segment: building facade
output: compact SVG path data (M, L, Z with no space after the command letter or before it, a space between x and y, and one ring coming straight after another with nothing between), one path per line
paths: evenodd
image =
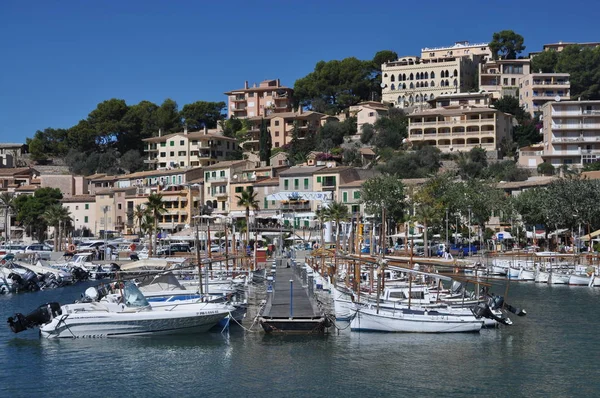
M544 148L543 159L556 167L567 165L575 167L581 167L588 163L593 163L600 160L600 101L582 101L548 102L542 106L543 122L542 128Z
M516 59L514 60L496 60L485 63L479 65L479 90L492 93L496 100L507 95L517 97L520 79L530 73L530 59Z
M144 139L146 158L144 162L154 169L184 168L208 166L216 163L221 160L225 160L229 156L233 154L237 149L236 138L225 137L219 130L206 130L195 132L189 132L185 129L182 133L177 133Z
M402 57L395 61L391 61L382 65L382 98L384 103L390 103L397 107L403 108L420 105L424 105L428 101L441 95L469 91L475 87L474 76L482 56L475 54L467 56L446 56L422 58L414 56Z
M75 231L82 231L86 229L94 233L97 226L96 196L92 195L74 195L63 198L60 203L65 207L69 209L73 223L73 227Z
M229 119L233 117L238 118L265 117L278 113L287 112L292 111L293 95L293 89L281 85L279 79L262 81L260 84L249 87L248 81L245 82L244 88L230 91L225 93L228 98L227 112Z
M240 175L242 171L254 166L254 163L246 160L237 160L235 161L226 161L204 168L204 201L212 207L215 214L227 214L230 210L229 205L232 200L230 196L231 188L231 181L236 179Z
M539 116L542 112L542 105L551 101L562 101L570 99L570 84L569 79L570 75L567 73L531 73L521 78L519 84L519 100L521 105L533 116Z
M408 139L413 145L418 143L435 146L445 153L456 151L469 151L473 148L478 147L485 149L490 157L498 157L500 146L503 140L511 138L512 128L512 116L492 108L466 105L459 105L430 109L408 115L409 124L408 129Z

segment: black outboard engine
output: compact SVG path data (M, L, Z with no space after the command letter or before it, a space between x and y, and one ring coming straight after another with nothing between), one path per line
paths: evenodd
M74 267L71 272L73 277L75 281L83 281L89 279L89 273L81 268L79 267Z
M523 309L516 307L504 302L504 298L502 296L490 295L489 300L488 298L488 303L492 310L499 309L503 308L510 312L519 316L525 316L527 312Z
M512 321L508 318L504 316L499 316L493 313L492 309L491 309L489 304L482 302L471 308L471 311L476 318L479 319L483 318L492 319L502 324L507 325L512 325Z
M27 329L42 325L50 321L58 315L62 315L62 311L59 303L55 302L51 302L42 305L30 313L26 316L20 313L15 314L15 316L7 319L9 326L14 333L18 333Z

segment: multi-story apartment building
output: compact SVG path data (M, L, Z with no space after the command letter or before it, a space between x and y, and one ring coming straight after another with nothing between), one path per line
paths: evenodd
M600 42L583 42L579 43L575 42L564 42L560 41L557 43L543 44L543 51L554 51L559 52L563 51L565 47L572 45L576 45L582 47L594 48L600 46ZM540 53L541 52L530 52L529 55L530 58Z
M5 191L14 192L17 187L24 185L30 185L35 176L39 175L39 172L32 168L28 167L24 167L22 168L0 168L0 191Z
M279 79L273 80L265 80L258 85L254 84L253 87L249 87L248 81L245 82L244 88L230 91L225 93L228 97L228 102L227 109L229 118L233 117L238 118L265 117L278 113L287 112L292 111L293 95L293 89L281 85Z
M487 151L489 157L497 157L500 145L504 139L510 139L512 128L512 115L501 112L493 108L483 106L461 105L454 105L450 106L439 107L409 114L408 139L413 145L417 143L436 146L443 152L462 151L468 151L475 147L482 147ZM466 98L462 101L471 101Z
M94 217L96 221L94 228L94 236L103 231L108 231L120 233L125 232L126 221L128 217L127 210L126 197L136 192L134 188L114 188L100 189L95 192L95 213Z
M568 165L577 167L581 167L587 163L592 163L600 160L600 101L563 101L558 102L548 102L542 106L543 118L543 126L542 130L544 147L542 158L554 166Z
M339 189L340 185L352 182L360 179L358 172L354 167L346 166L339 166L337 167L326 167L316 171L313 174L313 186L316 191L332 192L332 200L337 201L342 201L341 193Z
M530 59L507 59L505 60L496 60L485 63L479 64L479 89L483 91L493 93L494 98L498 99L503 96L508 95L516 97L519 86L519 82L521 78L530 73Z
M233 176L230 182L229 203L228 207L232 215L242 217L245 212L245 207L237 205L237 197L245 190L252 186L256 195L262 217L270 214L275 215L274 211L270 212L263 211L276 208L275 203L271 203L264 198L277 190L268 188L279 185L279 172L288 169L288 166L268 166L266 167L250 168L242 171ZM271 182L263 184L266 180Z
M569 79L570 75L567 73L531 73L521 78L519 84L519 100L522 106L534 117L542 113L542 105L551 101L562 101L570 99L570 84Z
M364 180L357 180L346 183L339 184L339 189L340 193L341 201L344 204L348 207L349 214L364 214L364 205L361 201L361 191Z
M482 56L473 53L467 56L437 56L424 59L414 56L402 57L395 61L391 61L382 65L382 98L384 103L389 103L401 108L424 104L428 101L444 94L470 91L475 86L474 75Z
M337 120L337 118L320 113L311 111L304 111L301 107L295 112L289 112L274 114L268 117L256 117L248 118L250 125L248 132L248 139L241 146L246 150L255 152L259 152L260 136L260 131L262 123L266 123L271 135L272 147L277 148L282 147L291 142L293 133L294 126L297 126L298 135L298 139L303 139L312 134L316 134L320 126L327 120Z
M225 161L204 168L204 201L212 206L214 214L226 214L230 212L229 204L231 201L230 195L231 189L231 181L237 179L242 172L254 166L253 162L245 160L237 160L233 161Z
M463 56L468 57L475 55L483 57L483 59L489 59L493 56L488 46L488 43L471 43L467 41L460 41L451 46L438 47L432 48L422 48L421 53L421 59L435 59L443 57L459 57Z
M75 231L82 231L83 229L87 229L93 233L97 232L97 223L96 197L93 195L75 195L66 197L61 200L61 204L65 207L69 209L73 223L73 227Z
M214 164L221 160L224 160L237 149L236 139L224 136L221 131L204 129L203 131L193 132L188 132L186 127L183 132L166 135L162 136L160 132L158 137L144 139L145 145L144 152L148 155L144 162L150 165L155 169L201 167Z

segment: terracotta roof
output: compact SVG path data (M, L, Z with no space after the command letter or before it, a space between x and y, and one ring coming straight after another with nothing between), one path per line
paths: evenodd
M123 175L119 176L119 180L126 180L137 179L152 176L170 175L177 174L187 173L189 171L193 170L202 169L202 167L194 167L196 168L182 169L177 168L168 170L154 170L142 171Z
M345 188L360 188L364 184L365 180L357 180L343 184L340 184L339 187L340 189Z
M284 176L307 175L311 175L316 172L320 170L326 168L323 166L293 166L286 170L282 171L279 175L283 177Z
M255 182L254 186L278 186L279 184L279 178L275 177L276 178L270 178Z
M582 172L581 175L583 178L592 179L600 179L600 171L588 171L586 172Z
M350 166L338 166L334 167L325 167L324 169L320 170L314 174L329 174L340 173L347 170L354 169L354 167Z
M19 186L14 190L19 191L33 191L40 187L37 185L22 185L20 186Z
M363 147L365 148L359 148L359 152L364 155L374 156L375 154L375 153L372 148Z
M33 172L37 172L33 169L28 167L25 167L21 168L0 168L0 176L11 176L25 174L29 174Z
M293 89L285 86L264 86L262 87L252 87L232 90L224 93L226 95L232 95L235 93L253 92L260 91L270 91L285 90L292 91L293 93Z
M522 181L504 182L497 183L497 187L501 189L512 189L525 188L532 187L545 186L558 179L556 177L542 177L531 180Z
M60 200L64 203L83 202L95 202L97 198L93 195L73 195L75 196L66 197Z
M234 160L230 161L224 161L208 166L204 167L205 170L211 170L224 168L233 167L235 166L244 164L250 161L244 160Z

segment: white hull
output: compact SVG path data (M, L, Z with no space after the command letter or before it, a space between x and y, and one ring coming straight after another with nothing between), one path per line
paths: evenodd
M521 269L521 271L519 274L519 280L526 281L534 281L535 279L535 275L534 271L531 270Z
M538 283L548 283L548 282L550 275L548 272L541 271L537 271L535 278L535 282Z
M592 284L593 282L593 277L587 276L589 275L584 274L576 275L578 274L573 274L572 276L571 274L568 283L569 285L580 286L589 286L591 282Z
M567 284L569 283L570 275L566 274L556 273L551 273L549 278L548 281L549 284Z
M519 279L521 273L521 269L509 268L507 275L508 278L511 279Z
M494 275L507 275L507 272L508 268L506 267L498 266L494 265L492 266L491 267L491 273Z
M78 311L72 306L80 306L80 304L62 306L63 314L58 316L48 323L40 327L40 336L46 338L93 338L116 337L148 335L190 333L205 332L214 326L228 314L224 311L206 310L191 307L187 309L170 311L158 309L132 312L104 312L96 310ZM84 304L93 305L98 303Z
M445 333L468 332L479 332L483 325L483 321L479 320L472 316L468 320L463 317L451 316L440 316L400 311L379 310L379 315L375 308L362 308L357 311L356 315L351 321L351 330L356 331L391 332L424 333Z

